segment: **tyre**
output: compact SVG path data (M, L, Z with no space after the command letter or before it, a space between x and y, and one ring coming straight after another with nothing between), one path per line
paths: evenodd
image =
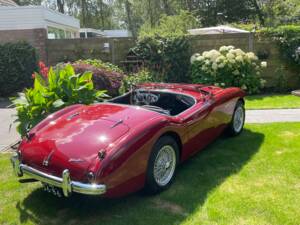
M232 119L228 127L227 132L230 136L235 136L239 135L242 131L244 126L245 120L245 110L244 105L242 101L238 101L237 103L233 114Z
M163 136L156 142L152 150L149 160L146 175L145 191L150 194L154 194L159 192L168 188L174 179L179 156L179 148L176 142L172 137L168 136Z

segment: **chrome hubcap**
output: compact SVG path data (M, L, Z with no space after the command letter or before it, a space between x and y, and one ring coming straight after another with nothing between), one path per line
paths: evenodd
M233 126L234 129L237 133L240 132L243 127L244 121L244 111L242 107L238 107L236 110L234 115Z
M158 153L155 160L154 165L154 178L158 185L163 186L167 185L169 183L173 176L175 171L176 163L176 155L175 151L173 147L169 145L166 145L161 148Z

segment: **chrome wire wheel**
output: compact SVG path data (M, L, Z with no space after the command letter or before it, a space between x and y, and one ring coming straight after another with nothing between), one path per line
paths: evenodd
M243 110L242 106L240 106L236 108L233 119L233 127L236 133L238 133L242 130L244 123L245 115L244 108Z
M153 172L154 178L156 182L159 186L166 186L171 180L174 174L176 166L176 153L174 149L171 145L164 145L159 151L155 159L154 164L154 168Z

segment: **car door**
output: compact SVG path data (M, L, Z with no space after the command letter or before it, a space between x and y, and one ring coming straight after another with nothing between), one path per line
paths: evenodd
M188 140L185 147L184 151L182 155L183 160L194 154L202 149L214 140L222 131L224 127L224 122L220 116L219 111L218 104L214 98L210 98L204 102L200 102L193 106L191 112L186 114L182 116L182 121L188 133Z

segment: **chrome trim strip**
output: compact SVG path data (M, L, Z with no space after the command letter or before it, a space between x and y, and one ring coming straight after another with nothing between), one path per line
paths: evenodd
M59 177L48 174L31 167L27 165L21 163L17 154L15 154L11 159L12 165L17 176L22 176L25 174L32 178L33 178L47 184L52 185L59 188L62 188L64 196L69 197L73 191L74 192L90 195L100 195L106 193L106 185L102 184L88 184L75 181L72 181L70 177L70 173L68 169L65 169L62 173L62 177Z

